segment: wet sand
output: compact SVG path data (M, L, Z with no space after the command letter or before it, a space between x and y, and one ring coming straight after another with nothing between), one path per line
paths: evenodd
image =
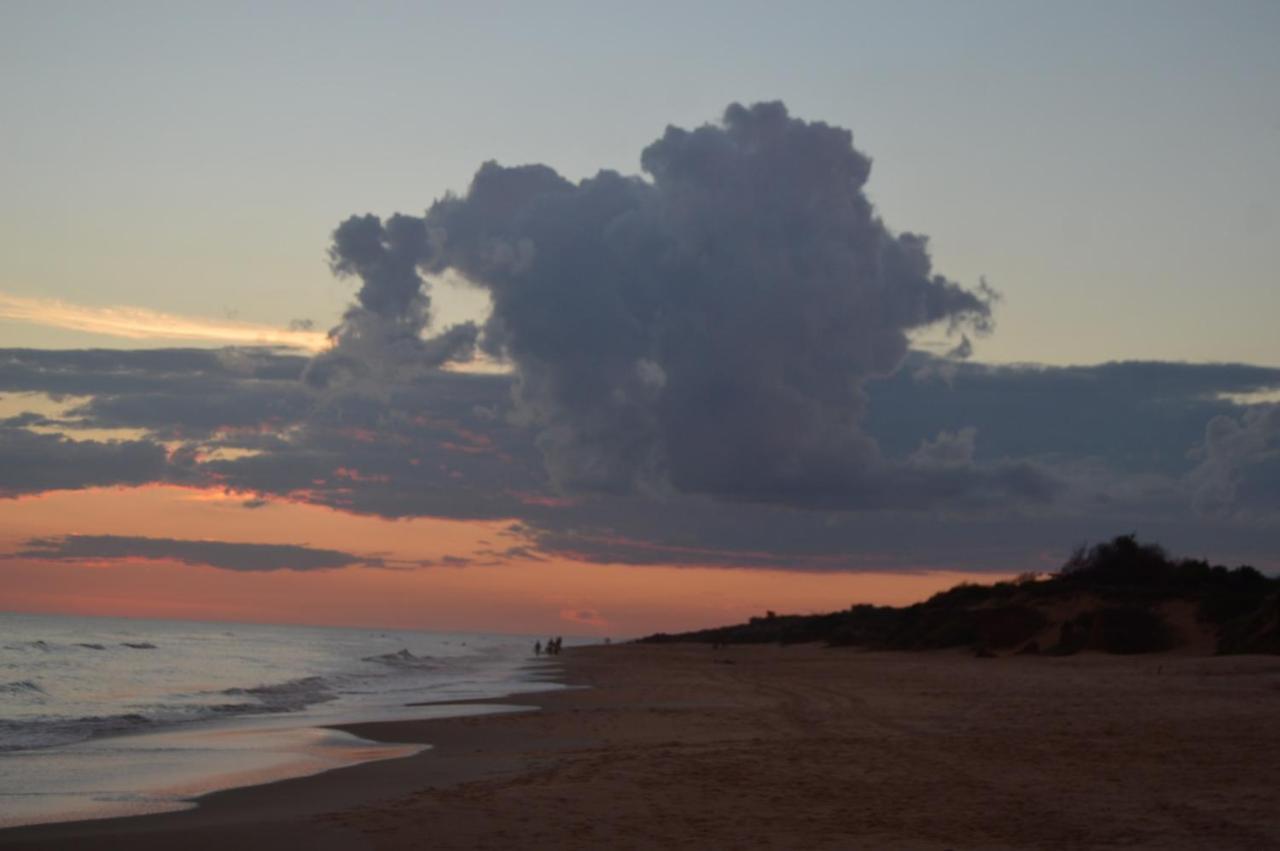
M978 659L955 653L869 653L848 649L629 645L573 649L562 655L566 680L592 688L518 698L539 711L424 721L354 725L343 728L376 741L429 742L436 747L419 755L209 796L188 812L0 831L2 847L159 849L356 848L937 848L1280 848L1280 823L1275 800L1280 778L1280 658L1164 656Z

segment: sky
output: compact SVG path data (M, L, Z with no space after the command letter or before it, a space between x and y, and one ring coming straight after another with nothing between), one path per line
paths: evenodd
M859 602L904 603L963 580L1055 568L1076 545L1132 530L1186 554L1280 570L1280 280L1280 51L1280 6L1264 2L931 3L464 4L4 3L0 21L0 609L621 635L722 623L765 610L824 611Z

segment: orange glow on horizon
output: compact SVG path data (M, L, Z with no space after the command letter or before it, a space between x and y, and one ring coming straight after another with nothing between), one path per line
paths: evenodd
M243 496L154 485L136 488L56 492L5 502L0 515L0 549L13 553L28 538L75 534L137 536L250 543L285 543L339 550L403 563L429 561L438 566L404 569L361 567L308 571L246 572L158 560L128 559L82 563L11 557L0 561L0 609L15 611L535 634L550 632L623 637L739 622L768 610L802 613L839 610L857 602L905 605L973 576L954 572L813 572L696 566L600 564L550 555L544 561L495 559L494 553L531 542L508 529L511 521L464 521L429 518L385 520L297 502L272 502L257 508L243 508Z

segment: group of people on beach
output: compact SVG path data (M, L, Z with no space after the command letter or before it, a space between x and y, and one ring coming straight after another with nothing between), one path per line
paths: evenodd
M560 636L548 639L545 648L546 655L558 655L561 649L563 638ZM536 641L534 648L535 656L540 656L544 651L543 645L540 641Z

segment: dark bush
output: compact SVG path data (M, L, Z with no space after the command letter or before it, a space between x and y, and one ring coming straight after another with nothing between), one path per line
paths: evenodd
M1020 646L1031 640L1047 625L1048 621L1044 614L1038 610L1024 605L1009 605L986 609L982 609L974 611L978 639L984 646L997 649L1011 648Z
M1221 625L1218 635L1217 653L1229 653L1280 653L1280 594L1275 594L1251 611Z
M1058 642L1046 651L1051 655L1072 655L1086 648L1089 637L1089 631L1092 625L1091 618L1081 623L1082 618L1078 617L1073 621L1065 621L1060 626Z
M1132 534L1117 537L1111 541L1096 545L1089 549L1079 548L1072 554L1058 575L1064 583L1078 585L1141 586L1167 584L1174 578L1175 567L1162 548L1154 544L1142 544Z
M1058 644L1049 651L1055 655L1069 655L1085 650L1095 650L1118 654L1133 654L1155 652L1171 649L1174 643L1172 631L1161 616L1150 609L1136 606L1120 607L1113 606L1083 613L1062 625Z
M906 610L911 614L899 624L887 638L885 646L892 649L926 650L959 647L973 644L978 640L977 621L972 611L962 608L919 606Z
M1137 607L1108 607L1097 612L1096 617L1100 627L1100 649L1110 653L1127 654L1158 652L1170 649L1174 646L1174 637L1171 629L1160 614L1150 609Z

